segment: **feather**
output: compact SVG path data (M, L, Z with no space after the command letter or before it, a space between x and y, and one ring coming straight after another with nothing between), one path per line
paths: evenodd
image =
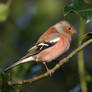
M53 40L61 37L60 33L56 31L58 30L54 27L52 27L47 30L49 31L47 31L38 39L37 43L42 42L49 42ZM55 31L55 32L54 33L54 31Z
M23 57L19 60L22 60L29 57L37 54L43 50L48 48L54 45L56 43L54 42L41 42L36 44L31 48L29 49L27 54Z
M27 58L26 59L20 60L16 62L4 70L4 72L5 72L18 65L26 62L33 61L36 59L34 58L36 57L32 56Z

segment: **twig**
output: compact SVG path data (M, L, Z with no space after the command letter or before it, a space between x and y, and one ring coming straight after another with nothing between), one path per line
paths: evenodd
M89 39L89 40L85 42L76 49L69 54L66 58L62 60L57 64L56 65L54 68L51 69L55 72L59 67L60 69L60 65L61 66L65 63L73 56L85 47L89 44L92 43L92 39ZM48 72L45 73L31 79L27 80L18 81L14 82L15 81L9 81L8 84L11 85L21 85L27 83L31 83L46 77L50 75L49 74Z

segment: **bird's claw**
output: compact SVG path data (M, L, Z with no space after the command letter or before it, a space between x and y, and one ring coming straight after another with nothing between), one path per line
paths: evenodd
M54 70L50 69L48 69L47 72L48 72L50 76L51 78L51 76L54 72Z

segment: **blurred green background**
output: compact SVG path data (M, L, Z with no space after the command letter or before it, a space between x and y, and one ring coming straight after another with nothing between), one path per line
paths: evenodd
M1 72L8 66L12 64L18 60L20 58L25 55L27 50L32 46L33 46L41 34L45 32L46 28L47 29L54 24L62 20L66 20L68 21L79 31L80 20L80 16L76 14L72 13L71 13L64 17L64 11L63 13L64 7L64 6L70 3L71 3L72 0L0 0L0 4L8 5L5 8L4 6L5 10L1 16L3 16L4 17L0 17L0 61L0 72ZM23 85L19 88L20 90L20 92L52 92L79 92L80 88L80 83L77 65L77 55L70 59L68 63L65 64L59 69L50 77L43 79L31 84L27 84ZM16 67L10 71L9 72L11 76L11 79L17 81L15 80L20 80L32 78L45 72L47 71L41 63L31 62L32 63L28 62L30 63L23 64ZM84 49L84 56L86 71L90 75L92 75L92 46L90 45ZM78 46L77 43L77 35L74 35L72 41L70 49L64 56L48 64L49 67L51 68L62 58L66 56ZM90 22L86 24L85 33L87 32L91 32L92 30L92 22ZM92 80L88 82L88 84L89 92L92 92ZM92 1L90 0L84 0L86 1L92 5ZM0 12L2 12L1 10L3 9L1 6L0 8L1 8Z

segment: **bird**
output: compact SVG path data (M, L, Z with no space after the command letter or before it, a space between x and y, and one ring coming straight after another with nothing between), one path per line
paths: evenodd
M61 56L66 52L69 50L72 37L72 35L77 33L77 31L68 21L64 20L61 21L53 25L47 29L45 33L44 33L39 37L37 42L36 42L34 46L29 49L26 55L13 64L8 67L4 70L6 72L16 66L20 64L33 61L40 62L44 64L46 68L48 73L51 74L53 71L47 67L47 63L50 62L51 62L57 58Z

